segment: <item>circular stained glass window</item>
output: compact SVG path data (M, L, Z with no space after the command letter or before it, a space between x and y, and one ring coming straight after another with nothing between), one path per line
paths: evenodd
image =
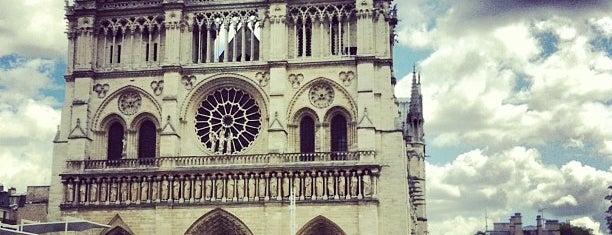
M261 124L261 117L260 110L255 100L247 93L239 89L233 88L222 88L211 93L202 101L200 106L197 110L195 121L195 131L203 146L213 153L220 154L234 154L242 152L254 142L259 132Z

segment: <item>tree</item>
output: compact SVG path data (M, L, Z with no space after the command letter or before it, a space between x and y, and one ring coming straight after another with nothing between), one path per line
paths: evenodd
M476 235L485 235L485 232L479 231L474 234Z
M560 229L561 235L594 235L593 230L594 229L586 228L584 227L571 225L570 223L561 223L560 225Z
M605 196L605 200L609 201L610 203L610 204L606 212L606 217L608 232L612 234L612 191L611 193ZM609 188L608 189L612 190L612 185L611 185L607 187Z

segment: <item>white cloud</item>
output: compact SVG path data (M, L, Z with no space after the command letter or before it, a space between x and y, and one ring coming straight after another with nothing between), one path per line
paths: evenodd
M499 152L476 149L460 155L453 162L443 165L427 164L428 215L431 222L430 227L435 234L444 234L445 232L458 230L445 230L445 226L449 227L453 224L479 229L483 227L482 219L486 209L491 218L497 218L497 222L504 222L513 212L534 212L541 208L546 208L548 217L559 218L588 218L593 221L601 219L599 215L606 209L606 203L603 199L607 192L607 186L612 184L612 172L599 170L576 161L571 161L560 167L542 164L539 152L535 149L529 149L522 147L515 147ZM460 234L474 234L475 230L459 230L466 232ZM536 221L525 221L526 226Z
M64 33L66 29L66 24L63 18L64 12L64 1L52 0L28 0L26 1L0 1L0 56L16 54L23 56L39 56L48 57L65 56L67 41Z
M7 187L16 187L18 191L24 192L27 185L48 185L51 173L50 171L52 146L53 137L56 131L56 126L59 122L60 111L52 107L58 104L54 99L41 94L44 91L58 89L51 79L53 66L53 61L38 59L28 59L17 58L0 67L0 158L2 162L0 166L0 182Z

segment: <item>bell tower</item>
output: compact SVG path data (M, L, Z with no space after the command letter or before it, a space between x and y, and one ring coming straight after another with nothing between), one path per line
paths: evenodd
M392 0L337 0L333 1L261 0L77 0L66 6L69 59L65 77L66 91L61 123L55 141L49 214L54 220L69 215L116 226L101 234L111 234L115 231L136 234L424 234L426 227L424 196L424 157L422 105L420 99L420 82L415 79L409 117L393 115L406 108L396 102L392 77L394 32L397 20ZM398 120L406 121L407 130L396 124Z

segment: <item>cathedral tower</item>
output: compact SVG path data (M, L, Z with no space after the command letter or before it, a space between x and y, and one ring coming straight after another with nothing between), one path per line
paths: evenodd
M66 92L60 127L55 141L49 214L52 219L74 216L114 226L103 234L426 234L424 194L424 156L422 107L418 82L414 80L413 97L408 108L398 105L393 91L392 66L393 35L397 21L391 0L317 0L311 1L279 0L76 0L65 8L68 21L68 68L65 76ZM393 115L409 108L407 115Z

